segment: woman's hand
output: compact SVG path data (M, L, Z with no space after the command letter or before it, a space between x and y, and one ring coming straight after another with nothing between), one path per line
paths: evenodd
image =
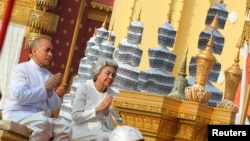
M110 102L110 105L106 108L103 110L104 115L107 116L109 115L109 108L111 104Z
M103 112L106 117L109 113L109 108L113 100L113 95L112 94L108 95L95 109L96 109L96 112L104 111Z

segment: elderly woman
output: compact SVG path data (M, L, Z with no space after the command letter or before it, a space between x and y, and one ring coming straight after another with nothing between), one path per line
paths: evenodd
M92 80L89 80L84 83L80 84L77 89L75 98L73 102L73 106L71 115L72 115L73 138L75 139L87 141L108 141L111 133L114 129L114 123L111 116L110 110L110 106L112 102L113 98L113 94L110 88L116 76L116 72L118 67L117 63L111 59L100 59L92 68Z

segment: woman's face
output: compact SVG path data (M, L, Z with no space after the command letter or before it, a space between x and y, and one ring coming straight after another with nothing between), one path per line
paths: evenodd
M107 87L112 85L113 82L116 76L116 71L114 67L108 66L106 66L102 68L100 72L97 76L97 80L95 80L100 82L98 83L100 83Z

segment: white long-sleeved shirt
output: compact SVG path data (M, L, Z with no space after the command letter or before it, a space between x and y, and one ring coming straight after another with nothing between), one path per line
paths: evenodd
M33 114L48 109L54 110L58 109L61 105L61 99L53 89L53 93L46 92L45 84L46 80L53 75L53 74L44 68L40 68L32 59L30 61L21 63L13 67L10 77L9 93L8 97L4 103L3 110L3 120L10 120L17 122Z
M98 92L95 87L94 84L93 80L88 80L87 82L83 83L82 83L78 86L75 98L73 104L72 111L71 116L72 114L72 125L74 133L77 137L81 136L83 137L87 135L89 133L85 132L89 130L101 129L105 131L107 131L113 128L114 128L114 124L110 114L106 118L103 112L98 112L96 113L95 109L97 105L99 105L103 99L108 96L108 95L113 93L113 91L108 87L107 91L103 93Z

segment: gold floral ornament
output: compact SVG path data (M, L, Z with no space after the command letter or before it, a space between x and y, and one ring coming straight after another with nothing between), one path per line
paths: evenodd
M59 16L52 13L47 12L39 10L32 9L30 13L30 17L29 15L27 26L31 27L32 28L38 29L48 32L54 32L52 33L56 32Z
M27 22L27 27L28 27L26 31L26 41L25 45L26 49L29 49L31 44L32 43L34 39L41 37L51 40L51 37L46 35L42 34L44 30L44 32L52 32L52 33L56 32L57 27L59 18L59 16L55 14L48 12L46 12L47 10L56 8L58 0L36 0L35 8L30 10L30 13Z
M39 9L45 11L49 9L54 9L57 5L58 0L36 0L36 5L37 9Z

